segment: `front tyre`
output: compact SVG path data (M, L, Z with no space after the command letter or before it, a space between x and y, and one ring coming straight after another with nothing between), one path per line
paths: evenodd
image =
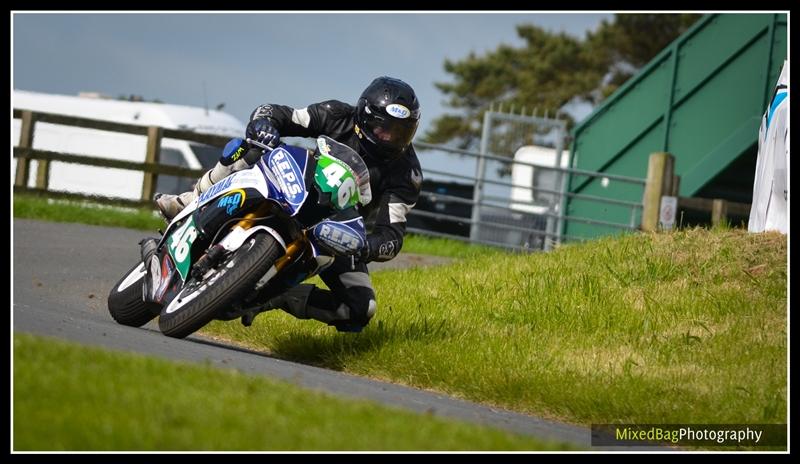
M158 315L161 309L161 304L143 301L143 286L146 273L144 263L140 262L123 276L114 286L108 296L108 309L113 319L120 324L133 327L140 327L148 322Z
M159 320L159 328L167 337L184 338L204 326L215 318L216 314L227 307L252 288L282 254L283 250L275 238L266 233L257 233L246 241L200 281L190 278L181 291L161 312Z

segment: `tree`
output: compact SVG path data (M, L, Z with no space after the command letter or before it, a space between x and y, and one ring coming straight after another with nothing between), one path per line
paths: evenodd
M482 56L471 53L461 61L445 60L444 70L454 76L454 82L434 84L448 97L448 106L460 110L460 114L447 114L433 121L432 128L424 136L425 141L432 143L450 143L465 149L478 149L483 113L493 105L531 109L538 108L540 114L547 110L552 114L563 109L566 104L573 102L587 102L596 106L701 16L694 14L616 14L613 22L603 21L597 31L589 34L582 40L563 33L552 33L533 25L517 25L517 35L526 42L522 49L501 44L497 49ZM570 125L574 122L567 115L563 115Z
M588 34L586 44L592 56L598 57L599 65L607 71L599 89L602 95L600 102L612 93L701 17L696 14L617 14L612 24L604 20L597 32Z

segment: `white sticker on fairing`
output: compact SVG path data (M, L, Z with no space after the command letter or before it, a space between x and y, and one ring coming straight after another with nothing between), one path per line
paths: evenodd
M406 107L402 105L398 104L392 104L385 107L388 114L397 118L403 119L408 118L411 114L410 110Z

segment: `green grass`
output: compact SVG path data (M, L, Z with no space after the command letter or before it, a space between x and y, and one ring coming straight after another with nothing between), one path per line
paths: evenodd
M663 234L635 234L562 247L550 253L526 255L497 254L462 260L453 265L374 273L373 280L378 296L378 313L361 334L341 334L318 322L297 320L279 310L261 314L251 328L244 328L237 322L214 322L203 330L285 358L445 393L480 402L575 423L785 423L787 402L787 237L776 233L750 234L740 229L687 230Z
M425 236L414 234L407 234L404 238L402 252L423 254L457 258L464 258L480 256L489 256L507 252L500 248L479 245L455 240Z
M19 218L78 223L127 228L150 231L164 229L166 223L150 208L127 208L106 206L90 201L51 199L29 194L14 194L14 217ZM503 252L496 248L470 244L458 241L410 234L405 237L402 252L425 254L457 258L473 256L487 255Z
M14 194L14 217L20 218L44 220L59 222L81 223L95 225L129 228L133 229L153 231L164 228L164 221L153 210L145 208L131 208L107 206L89 201L50 199L35 195L23 194Z
M373 280L378 296L378 313L362 334L341 334L318 322L297 320L279 310L261 314L249 329L236 322L212 322L204 331L284 358L450 394L462 398L575 423L785 423L787 402L787 237L776 233L752 234L725 226L657 234L632 234L565 246L546 254L518 255L452 247L453 253L468 257L451 265L374 273ZM445 248L437 240L410 237L404 250Z
M16 334L14 340L14 421L13 448L17 451L70 451L267 450L534 450L567 448L500 431L379 406L368 402L339 399L283 383L201 365L171 362L144 356L115 352L24 334Z

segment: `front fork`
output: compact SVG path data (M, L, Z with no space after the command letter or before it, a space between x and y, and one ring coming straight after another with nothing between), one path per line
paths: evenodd
M275 272L273 274L277 273L296 260L309 245L306 233L304 231L297 239L287 245L285 254L274 263ZM236 225L246 230L253 226L256 220L272 213L272 207L268 204L260 206L254 211L244 216Z
M204 275L218 264L226 254L225 248L219 243L211 246L197 261L193 266L191 274L196 279L201 280ZM273 213L271 204L263 203L254 210L248 213L240 220L235 224L233 228L239 227L243 230L247 230L252 227L257 221L269 216Z
M296 261L303 253L306 248L310 246L305 231L302 235L292 242L286 247L286 253L275 262L274 266L276 270L276 273L280 271L290 264Z
M274 264L260 280L256 284L253 292L244 298L238 307L234 308L233 312L229 313L225 319L228 320L242 316L248 313L257 313L268 308L263 308L266 302L273 296L280 294L292 287L282 282L279 273L298 261L310 247L310 244L305 233L287 245L285 254L276 260Z
M276 294L282 284L276 282L276 276L282 271L291 265L299 261L306 252L310 252L310 243L306 232L302 232L296 239L287 245L284 255L277 259L264 276L257 282L254 292L243 300L244 309L239 309L239 312L243 313L257 309L267 300L263 296ZM255 224L257 219L268 215L272 213L271 206L267 204L260 206L254 211L244 216L236 225L241 228L247 230Z

